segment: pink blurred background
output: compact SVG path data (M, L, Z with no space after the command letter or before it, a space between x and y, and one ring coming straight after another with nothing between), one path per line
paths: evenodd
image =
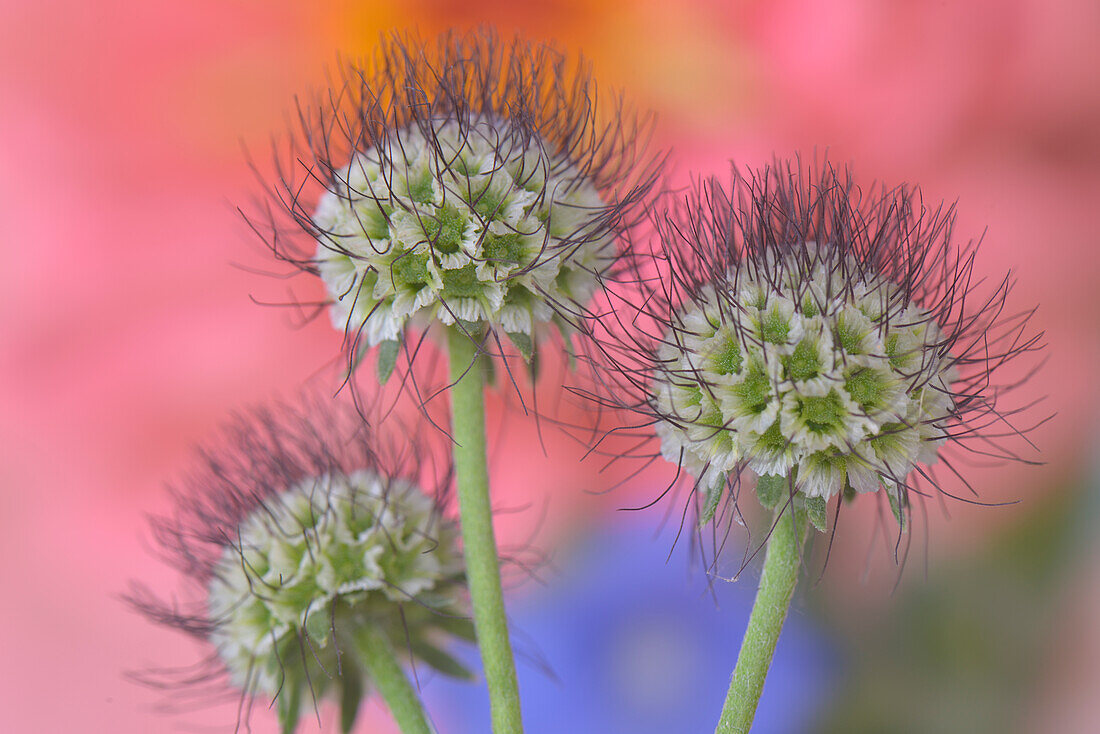
M334 55L365 52L379 32L418 26L424 33L485 21L589 55L600 80L659 113L658 142L673 146L677 171L722 172L731 157L750 165L796 151L828 150L833 161L853 163L860 179L919 183L928 201L959 200L958 237L985 237L978 268L995 278L1011 267L1018 279L1014 302L1021 309L1040 303L1035 325L1046 332L1049 363L1019 391L1019 400L1045 398L1033 415L1058 414L1033 434L1045 467L978 470L970 476L988 500L1023 499L1011 509L951 508L951 521L931 517L932 565L980 543L983 532L1026 512L1037 494L1085 475L1097 443L1098 294L1097 211L1100 194L1100 5L1092 1L982 0L936 4L913 2L622 2L462 3L404 0L363 3L195 2L4 2L0 7L0 239L9 259L0 272L0 574L1 583L0 728L9 731L141 732L177 729L180 723L155 709L162 696L125 680L124 671L192 661L197 647L145 622L117 599L132 577L169 594L176 581L150 554L144 516L166 509L165 484L188 466L193 446L210 435L231 410L294 392L299 384L325 368L340 342L325 318L298 329L290 312L254 304L287 300L287 284L234 267L266 268L269 262L233 207L248 203L255 189L240 143L262 156L270 136L284 131L293 95L319 84ZM549 522L522 514L501 519L502 542L525 542L617 505L583 493L603 486L566 438L546 435L548 457L529 451L534 426L512 415L513 429L493 469L502 502L546 504ZM1074 594L1052 602L1051 613L1075 632L1048 661L1050 684L1036 687L1028 731L1092 732L1100 725L1093 693L1100 687L1100 564L1095 553L1080 561ZM863 546L840 547L825 595L858 613L890 607L889 585L858 583ZM362 731L388 731L384 715L373 710ZM262 711L254 723L263 732L272 724Z

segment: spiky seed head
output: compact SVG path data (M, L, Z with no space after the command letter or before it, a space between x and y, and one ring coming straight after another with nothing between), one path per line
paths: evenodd
M555 154L545 141L513 129L509 122L485 119L464 125L446 120L426 120L426 129L414 126L398 130L372 148L359 152L337 176L337 190L324 193L312 218L319 238L314 260L332 302L331 317L337 328L360 328L368 346L400 340L410 319L422 327L436 320L446 325L461 321L495 326L507 333L534 336L535 326L552 320L552 303L587 302L616 256L611 234L598 223L608 208L594 186L562 153Z
M455 676L469 677L469 672L445 651L451 639L474 639L456 524L445 516L442 502L453 474L443 452L428 442L433 432L405 432L393 418L384 434L367 430L356 406L325 397L302 408L263 409L236 421L217 444L203 452L201 464L178 493L175 513L152 523L158 547L196 588L195 599L185 604L162 601L137 584L128 600L154 621L188 632L211 646L214 651L198 676L191 667L179 675L146 675L160 687L226 685L241 697L240 716L247 716L254 699L275 704L285 731L292 731L302 709L330 695L340 701L344 728L348 731L372 680L359 652L363 631L384 637L399 656ZM423 486L441 488L426 494Z
M355 662L353 638L358 625L381 626L397 646L405 639L401 607L427 598L449 610L459 609L463 566L454 525L440 519L430 499L409 482L384 480L367 469L346 474L303 480L255 510L241 521L238 537L224 548L209 584L208 608L212 627L210 637L235 686L274 698L287 678L303 685L307 680L300 644L309 639L308 667L332 671ZM409 634L423 634L414 624Z
M527 358L546 324L553 322L569 338L568 320L556 314L574 312L589 299L618 257L614 234L653 182L655 164L644 152L651 121L633 114L612 94L599 101L589 67L583 60L570 61L552 47L501 38L485 28L469 33L447 33L431 44L412 36L383 38L373 59L342 65L334 87L300 110L300 133L294 136L291 166L281 166L271 192L269 244L277 256L323 279L334 325L345 332L346 353L353 367L370 346L402 344L410 325L455 324L478 336L490 328L509 335ZM304 241L281 223L287 213ZM388 346L379 359L387 363L395 351Z
M905 478L919 461L934 462L955 403L950 390L958 371L941 349L942 331L928 312L915 304L903 304L892 282L869 271L861 278L854 261L840 265L823 262L815 243L807 243L799 255L787 254L788 261L768 263L770 273L757 273L749 262L724 277L725 285L738 285L737 312L726 317L716 289L707 287L675 315L680 323L667 330L657 356L664 369L655 377L654 411L667 419L656 424L663 456L682 463L708 488L719 477L744 465L758 475L795 476L798 489L808 497L831 498L848 484L859 493L878 490L883 477Z
M914 189L857 188L848 172L839 172L826 162L805 169L799 160L744 174L735 169L732 189L712 180L697 183L686 197L657 210L646 240L636 240L632 263L604 308L583 321L592 351L591 364L603 386L600 402L644 414L656 429L661 455L689 472L703 501L702 521L710 521L723 500L735 501L743 474L756 475L761 502L807 509L821 530L825 527L825 501L843 491L847 497L883 489L895 514L903 521L911 494L940 489L935 463L958 475L948 449L1004 459L1020 458L1011 444L1027 432L1001 400L1010 386L996 381L1005 364L1039 348L1041 336L1026 333L1030 312L1011 314L1005 309L1011 279L986 288L972 272L976 243L952 243L953 208L924 209Z

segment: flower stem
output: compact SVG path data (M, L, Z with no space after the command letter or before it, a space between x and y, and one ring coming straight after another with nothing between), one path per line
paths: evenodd
M387 638L369 624L361 627L355 633L356 648L363 662L403 734L432 734L433 730L429 725L418 697L401 667Z
M784 512L782 505L777 510L776 522L767 546L766 555L758 591L722 712L715 734L748 734L751 727L778 639L785 620L797 581L800 567L799 544L805 533L806 518L789 506Z
M450 365L454 459L464 551L478 642L490 698L494 734L519 734L523 732L517 679L503 602L499 561L492 523L486 448L483 359L474 340L457 326L448 329L448 346Z

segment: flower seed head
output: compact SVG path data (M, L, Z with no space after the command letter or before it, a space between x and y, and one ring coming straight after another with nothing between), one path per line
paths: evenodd
M783 500L808 509L823 530L825 501L843 491L847 497L883 489L900 520L912 494L940 488L933 464L960 476L949 456L952 450L1005 459L1018 459L1010 444L1028 430L1016 426L1002 400L1009 386L998 384L996 369L1039 346L1040 335L1026 334L1030 312L1011 315L1005 309L1010 279L985 289L972 271L976 244L952 244L953 209L921 209L916 192L906 188L861 190L827 163L805 170L800 163L781 163L747 176L736 171L731 190L712 180L697 185L682 202L668 206L652 224L653 248L637 247L622 289L608 299L607 311L584 321L594 352L590 362L604 386L601 402L641 413L655 426L660 454L692 475L703 502L702 521L711 519L722 499L733 501L744 470L756 475L759 495L767 506Z
M884 476L906 478L918 461L934 462L954 403L950 387L958 375L953 362L941 350L942 332L932 315L918 305L906 302L893 282L869 270L860 271L854 258L835 264L812 241L783 256L786 261L745 262L723 276L723 285L736 290L721 297L715 287L705 287L676 314L656 354L663 370L655 377L654 411L669 419L656 423L662 454L704 480L746 466L758 475L796 476L798 489L808 497L831 498L848 484L858 492L875 491Z
M337 328L361 327L368 346L399 340L410 318L423 326L437 319L446 325L461 321L500 326L506 333L533 335L534 327L554 316L550 303L587 302L616 256L610 232L600 222L608 208L591 181L562 153L553 154L546 141L500 120L482 119L466 125L444 120L425 120L426 131L414 126L395 131L375 146L359 153L336 175L336 191L325 191L312 218L319 239L314 262L332 300L331 317Z
M555 312L573 312L588 300L619 257L613 234L651 185L655 166L643 155L650 120L638 118L612 95L596 108L596 87L586 62L572 63L551 47L504 39L484 29L465 34L448 33L431 45L409 36L383 39L373 60L343 65L335 88L299 110L301 132L293 143L293 166L281 166L271 193L269 244L277 256L323 279L334 325L345 332L346 354L354 367L364 349L379 344L401 345L409 327L460 323L474 335L491 328L511 335L527 356L543 325L552 321L565 331L568 323ZM288 214L295 228L289 230L279 221Z
M396 643L404 638L400 605L424 597L446 601L447 608L457 608L463 565L457 547L457 532L451 523L441 522L430 499L412 484L397 480L387 481L370 471L362 469L351 474L319 477L301 482L257 508L241 522L238 538L226 546L214 567L209 586L208 607L212 626L210 638L236 687L275 697L290 667L301 664L300 640L309 639L313 666L335 671L354 645L336 636L352 634L356 625L381 625ZM304 682L306 670L288 677Z
M183 605L164 602L139 585L130 593L129 601L155 621L188 632L214 649L199 676L191 668L181 671L180 681L170 674L148 676L157 686L223 684L239 692L245 717L253 700L275 701L284 730L293 730L301 704L332 693L342 704L345 724L353 720L371 676L360 654L363 633L384 637L398 654L451 675L468 676L468 672L444 651L449 637L473 638L467 607L464 567L455 524L442 515L443 490L427 495L421 486L449 487L451 476L449 461L436 468L431 460L444 454L426 443L431 431L404 440L392 419L385 435L368 432L353 404L334 404L326 396L307 409L261 410L233 424L221 444L203 453L201 465L179 493L174 516L154 520L153 528L158 547L196 588L193 600Z

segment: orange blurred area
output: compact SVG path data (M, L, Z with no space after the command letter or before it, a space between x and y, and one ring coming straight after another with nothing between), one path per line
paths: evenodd
M420 0L352 2L1 2L0 7L0 239L9 264L0 270L0 578L4 578L0 727L8 731L149 732L176 728L180 721L157 710L164 696L126 680L125 671L191 662L199 651L192 643L146 622L117 599L135 577L168 594L176 582L150 552L144 516L168 507L163 485L188 467L193 451L235 409L295 393L302 382L331 371L341 343L325 318L308 321L286 303L323 297L321 284L256 274L281 270L239 216L259 190L243 149L265 170L271 137L286 136L295 96L321 86L334 59L369 53L378 34L415 27L423 34L485 23L588 56L600 81L658 116L656 144L670 149L673 180L726 171L730 159L753 165L802 150L852 164L860 180L919 184L929 205L958 200L957 238L984 238L977 271L994 280L1010 268L1018 281L1012 302L1019 311L1040 304L1033 324L1046 333L1047 364L1016 391L1017 404L1039 401L1030 416L1056 416L1030 434L1045 466L976 467L968 477L989 502L1021 501L1007 510L949 504L950 521L932 507L928 522L932 566L982 544L985 532L1021 516L1049 489L1083 479L1097 445L1097 366L1100 362L1096 204L1100 199L1099 3L977 0L951 3L763 1L466 3ZM499 434L493 469L501 503L527 510L500 516L504 544L548 543L579 526L614 520L609 510L653 497L672 475L664 466L618 495L593 496L617 481L580 460L585 447L492 399L492 430ZM1050 684L1036 688L1030 731L1092 732L1100 723L1091 692L1100 686L1100 665L1063 641L1048 664ZM838 546L822 593L843 609L889 609L891 572L861 586L870 513L852 513L846 530L857 540ZM1059 618L1084 626L1100 612L1097 554L1081 561L1078 585ZM390 731L384 712L374 709L360 731ZM186 719L221 726L225 708ZM256 711L256 731L273 731L273 716ZM540 385L540 400L553 402L558 379Z

